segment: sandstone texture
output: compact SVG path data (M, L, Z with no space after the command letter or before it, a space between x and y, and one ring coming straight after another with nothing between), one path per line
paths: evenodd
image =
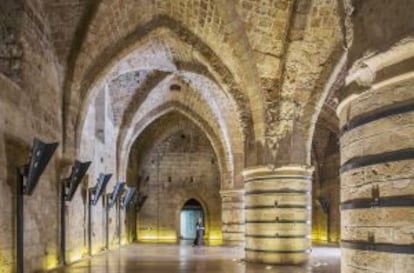
M413 238L414 91L414 23L412 16L414 1L342 0L122 0L0 0L0 273L16 272L16 168L28 164L33 138L60 144L41 177L33 195L24 197L24 264L26 272L39 272L62 265L60 216L66 218L66 258L68 263L88 256L88 217L92 220L92 256L105 250L107 221L109 250L134 241L179 241L180 211L188 200L195 199L201 204L206 218L206 240L238 246L245 249L246 261L274 264L294 264L307 262L312 241L342 245L342 273L409 272L413 267ZM113 174L104 194L110 193L117 182L125 182L147 198L144 204L134 203L126 209L115 206L105 219L105 199L101 198L88 215L88 188L95 186L100 173ZM63 178L68 177L74 160L93 162L72 201L65 203L62 216L59 196Z

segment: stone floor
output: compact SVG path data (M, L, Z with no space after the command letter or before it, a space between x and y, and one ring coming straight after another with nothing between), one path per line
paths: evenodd
M269 266L258 264L247 264L241 260L242 253L238 248L230 247L207 247L193 248L187 245L166 245L144 244L136 244L90 258L67 267L54 270L48 272L59 273L125 273L129 272L150 273L174 273L178 272L185 273L257 273L261 272L278 273L335 273L340 272L340 252L338 248L328 247L315 247L312 252L311 260L309 264L301 267L287 266Z

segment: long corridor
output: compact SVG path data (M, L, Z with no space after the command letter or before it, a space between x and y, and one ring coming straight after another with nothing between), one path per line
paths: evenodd
M239 248L231 247L205 247L195 248L185 245L164 245L142 244L135 244L118 250L109 252L71 265L67 267L49 271L51 273L124 273L132 272L143 273L222 273L256 273L260 272L279 273L335 273L340 272L340 252L338 248L328 247L314 247L309 264L301 267L295 266L273 266L258 264L247 264L242 260L243 254Z

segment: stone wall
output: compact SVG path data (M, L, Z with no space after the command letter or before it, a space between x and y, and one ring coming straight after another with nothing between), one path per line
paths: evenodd
M7 1L3 1L2 6L0 9L0 72L13 79L18 79L21 74L21 66L23 50L22 49L22 45L19 39L20 34L21 20L23 12L23 3L20 1L9 0Z
M414 225L414 211L412 204L414 189L413 178L413 151L414 141L412 137L413 127L413 95L412 88L414 81L412 77L404 78L397 77L370 88L351 101L344 102L338 112L342 126L341 147L341 233L343 252L341 273L354 272L356 267L367 272L409 272L413 265L412 248L414 240L412 233Z
M213 239L221 239L221 201L219 193L220 185L220 176L216 157L206 137L199 131L194 128L184 128L175 132L153 147L151 151L145 154L139 168L140 191L149 196L147 200L140 211L138 217L138 240L156 239L161 240L174 240L178 238L180 230L179 223L180 212L185 202L192 198L196 199L202 204L206 218L206 238Z
M408 38L414 34L413 1L344 0L252 1L145 1L125 0L122 4L112 0L93 1L65 0L2 0L0 6L0 235L0 272L13 272L15 263L15 212L16 167L27 163L33 138L61 143L32 196L25 198L25 265L27 273L53 267L59 263L59 186L74 159L93 162L86 177L71 203L66 204L68 261L74 261L87 253L87 189L95 184L99 173L113 173L106 192L110 192L118 177L125 177L123 163L136 136L140 135L138 145L132 149L127 174L129 185L137 184L149 196L139 215L138 238L177 238L179 210L188 199L197 198L206 209L209 238L220 238L222 226L227 239L242 241L246 222L262 221L255 218L272 205L268 199L245 199L254 206L241 213L244 203L241 169L256 165L309 165L311 134L332 81L338 91L329 93L328 102L341 115L342 133L332 124L320 130L317 123L314 138L313 226L315 236L338 242L339 230L338 176L341 169L341 189L343 260L342 271L405 272L412 265L412 256L406 254L412 245L412 208L400 202L412 198L412 97L413 45ZM93 209L92 253L98 253L105 245L104 198ZM117 243L115 222L116 210L110 210L109 246ZM267 245L256 240L273 234L250 234L249 244L259 252ZM179 110L202 129L184 125L173 113ZM348 55L341 60L342 71L335 81L334 68L344 47ZM158 129L147 135L140 130L155 123ZM328 214L324 213L320 203L325 200L329 206ZM153 121L165 114L168 118L162 124ZM122 224L122 241L126 240L126 227ZM384 207L374 207L382 199ZM122 211L121 223L127 223ZM336 142L340 135L341 148Z
M317 169L315 172L313 184L312 231L312 238L316 241L327 241L337 243L339 243L340 237L340 216L339 212L340 198L340 188L339 165L340 153L339 155L338 139L336 135L332 134L327 137L326 143L328 142L324 152L323 157L320 162L314 162Z
M325 187L323 192L325 197L328 201L329 207L328 218L329 216L329 224L328 241L338 243L340 242L340 184L339 167L338 169L340 159L339 148L331 154L327 155L325 163L326 168L323 176ZM339 141L336 137L335 142Z
M340 185L340 179L339 172L340 164L339 141L338 132L339 130L338 119L330 106L325 105L322 110L315 127L312 146L312 164L315 169L313 176L312 201L312 239L315 241L328 241L338 243L340 239L340 217L339 213Z
M19 1L3 1L0 10L0 60L0 213L0 272L13 272L15 265L15 222L16 218L15 205L16 177L14 168L28 163L30 148L35 137L47 142L61 142L61 95L59 87L60 83L54 52L50 40L49 30L40 1L32 1L24 5ZM25 196L24 225L24 248L25 252L24 261L26 272L52 267L58 263L59 230L58 222L59 216L58 196L59 170L58 158L62 150L58 149L42 176L32 196Z
M353 43L350 49L349 60L349 64L362 57L370 55L374 52L381 52L386 51L394 44L408 36L414 34L414 23L412 19L412 11L414 8L414 2L410 0L390 1L384 1L369 0L365 1L353 1L352 28L353 26Z
M71 203L67 203L67 215L68 219L67 234L67 252L69 260L75 260L87 254L88 242L88 214L87 189L96 185L100 173L108 174L113 173L112 177L108 184L104 193L108 193L112 192L113 187L117 181L115 149L116 143L116 130L114 127L110 104L110 97L105 87L100 90L95 99L95 103L92 103L89 107L82 133L79 155L79 159L83 161L92 161L88 174L82 185L80 190L76 193ZM92 252L93 254L103 250L105 247L106 232L105 227L106 223L105 214L105 200L102 196L97 205L92 207ZM109 217L109 248L113 247L118 243L118 239L116 231L116 209L115 207L110 210ZM122 217L121 223L124 222Z

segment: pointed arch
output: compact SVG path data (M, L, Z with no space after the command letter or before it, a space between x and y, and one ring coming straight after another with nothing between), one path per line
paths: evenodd
M78 127L82 127L84 113L83 112L93 94L94 87L108 74L112 67L123 58L135 50L142 40L154 33L160 29L167 29L179 38L180 41L190 45L193 49L192 55L201 57L207 63L209 71L213 73L214 79L227 94L236 102L241 114L241 118L246 125L249 135L254 138L262 138L264 122L263 117L264 107L256 107L263 104L257 91L250 88L246 91L242 88L240 83L236 81L235 77L218 56L213 52L211 48L178 22L165 16L161 16L153 19L143 26L141 26L118 42L102 51L93 64L85 68L80 62L74 67L73 73L69 73L67 83L65 95L64 112L66 131L70 132L71 130L78 131ZM65 142L66 150L76 148L76 142L79 142L75 135L70 136L67 133L68 138ZM88 59L85 55L81 57Z

